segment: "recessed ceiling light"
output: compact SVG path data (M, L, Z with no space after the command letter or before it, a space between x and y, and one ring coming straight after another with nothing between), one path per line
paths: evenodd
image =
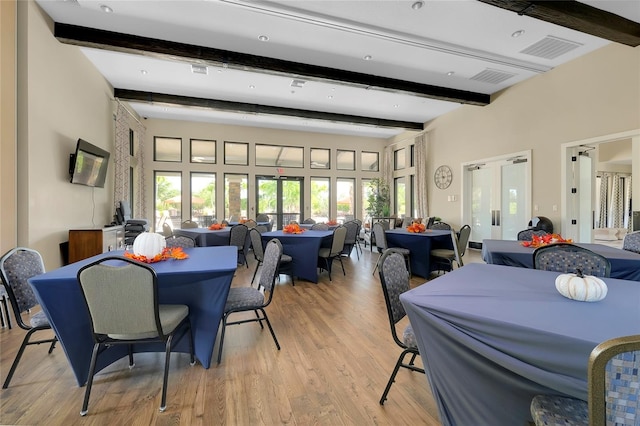
M450 76L451 76L455 74L455 73L454 71L450 71L445 75Z
M394 108L398 108L400 106L398 104L394 104L393 106Z
M103 12L108 13L112 13L113 11L113 9L112 8L104 4L100 6L100 8Z
M140 73L143 75L147 75L148 74L147 70L142 69L141 71L140 69Z
M370 55L366 55L362 58L366 61L368 61L372 60L372 56Z
M248 86L250 89L255 89L255 85L252 84Z
M514 38L516 38L524 34L526 32L523 30L518 30L514 32L513 32L511 36Z
M265 42L269 40L269 37L265 35L261 35L257 38L261 41Z
M421 9L424 5L424 2L422 1L415 1L411 6L411 7L413 10L417 10Z
M329 99L333 99L333 96L332 95L328 95L327 98Z

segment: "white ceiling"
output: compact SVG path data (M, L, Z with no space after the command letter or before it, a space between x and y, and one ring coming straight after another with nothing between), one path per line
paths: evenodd
M181 1L175 0L37 0L38 4L57 22L338 69L490 95L606 45L609 41L471 0L426 0L418 10L412 8L413 0L364 0L320 1L314 0L268 1L220 0ZM207 74L192 74L192 62L179 58L164 59L82 46L84 53L114 88L376 118L423 123L459 107L460 103L433 99L423 96L279 73L259 73L221 64L207 64ZM387 138L402 132L401 128L385 128L282 116L242 113L155 103L132 102L131 106L143 117L199 121ZM601 0L584 2L640 23L640 1ZM575 45L573 49L554 58L543 58L521 51L548 37ZM491 82L477 80L488 72L489 77L506 77L505 81ZM291 87L294 79L305 81L302 87ZM112 7L113 13L102 12L101 5ZM520 37L511 37L518 29L525 31ZM269 41L260 41L259 36L267 36Z

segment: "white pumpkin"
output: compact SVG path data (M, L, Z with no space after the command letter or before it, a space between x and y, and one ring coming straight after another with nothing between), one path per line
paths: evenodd
M133 244L133 253L140 256L144 256L150 259L161 253L166 246L166 242L164 236L157 233L143 232L136 237Z
M593 302L601 300L606 297L608 289L606 283L598 277L586 275L582 274L581 270L577 270L577 274L560 274L555 281L556 289L564 296L570 299L581 301Z

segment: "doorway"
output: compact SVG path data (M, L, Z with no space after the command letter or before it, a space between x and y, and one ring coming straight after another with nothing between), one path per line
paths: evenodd
M274 176L256 176L256 198L257 214L266 214L270 216L275 224L277 229L282 229L282 227L292 221L301 222L301 212L303 212L303 187L304 179L300 177Z

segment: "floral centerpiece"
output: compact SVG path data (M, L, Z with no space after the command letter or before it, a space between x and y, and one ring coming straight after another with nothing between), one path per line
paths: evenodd
M573 243L572 239L566 239L562 238L560 234L547 234L541 236L533 235L531 241L522 241L521 245L525 247L529 247L536 248L544 246L555 243Z
M302 233L306 230L302 228L296 223L292 224L286 225L283 228L283 232L285 233L296 234L300 234Z
M124 256L144 263L154 263L171 259L182 260L190 257L183 251L182 247L164 247L160 253L152 257L148 257L141 254L137 254L125 251Z
M239 220L240 225L241 224L245 224L248 220L247 218L243 217Z
M224 224L220 224L216 223L211 225L207 228L210 230L220 230L224 228L225 228L226 225Z
M419 222L413 222L408 226L407 227L407 231L411 233L421 233L426 232L426 226L423 224Z
M326 224L331 226L336 225L338 224L337 220L333 219L331 219L327 221Z

